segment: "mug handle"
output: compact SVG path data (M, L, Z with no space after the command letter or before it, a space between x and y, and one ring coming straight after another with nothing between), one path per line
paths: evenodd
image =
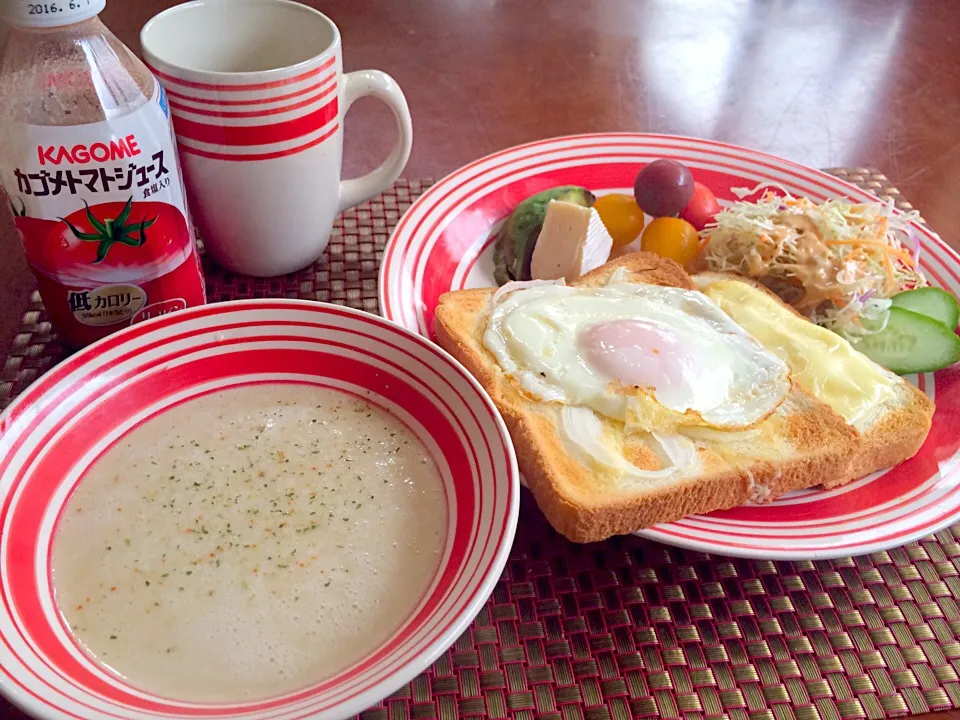
M400 137L386 160L372 172L358 178L340 181L339 212L367 200L389 188L399 176L405 166L410 154L412 145L412 122L404 94L392 77L383 72L375 70L363 70L345 74L342 98L344 116L355 101L361 97L371 95L385 102L393 112Z

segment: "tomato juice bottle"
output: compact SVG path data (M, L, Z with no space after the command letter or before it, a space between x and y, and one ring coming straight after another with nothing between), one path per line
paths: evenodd
M0 179L31 269L36 277L43 302L59 335L71 346L80 347L131 324L205 302L205 291L164 89L143 63L97 19L106 0L50 0L43 2L0 0L11 29L0 59Z

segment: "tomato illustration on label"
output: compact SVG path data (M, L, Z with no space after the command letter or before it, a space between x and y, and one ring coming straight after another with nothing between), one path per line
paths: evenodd
M169 204L157 202L133 202L131 198L124 202L108 202L91 206L84 202L84 207L63 218L35 251L38 255L35 266L63 279L102 282L141 280L167 272L182 262L191 252L191 238L185 219L179 209Z
M80 229L69 218L60 218L72 232L74 237L85 242L96 243L96 258L91 264L98 264L104 261L111 247L118 243L122 246L138 248L146 242L147 238L146 230L157 222L157 216L151 219L141 218L138 227L136 221L129 221L132 210L132 195L115 218L104 217L101 221L84 200L86 223L91 226L94 232L87 232ZM77 213L72 216L76 222ZM103 211L110 212L104 206Z
M70 282L113 282L148 279L169 271L185 260L192 251L192 239L184 216L177 207L161 202L133 202L131 198L124 202L108 202L91 206L84 201L85 207L55 221L27 216L22 203L11 202L11 208L28 260L35 269L50 277Z

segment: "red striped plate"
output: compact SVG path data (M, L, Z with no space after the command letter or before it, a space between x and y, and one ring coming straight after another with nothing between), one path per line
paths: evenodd
M490 234L520 200L540 190L563 184L583 185L596 192L631 192L635 175L646 162L665 157L681 161L724 202L735 199L730 189L774 181L792 192L818 201L837 196L866 202L877 198L833 176L766 154L716 142L672 136L627 133L563 137L520 146L483 158L449 175L424 194L401 219L385 251L380 278L380 302L383 315L405 327L431 337L433 314L439 295L447 290L494 285ZM742 507L654 527L637 534L670 544L708 552L762 559L806 559L851 556L899 545L960 521L960 371L956 369L910 378L938 403L932 431L918 456L903 464L833 491L812 490L790 494L768 505ZM914 227L922 247L921 263L931 282L960 295L960 257L926 227Z
M190 309L128 328L74 355L36 382L0 418L0 690L19 706L42 718L255 718L259 719L338 718L353 715L397 689L429 666L468 626L497 582L512 543L517 518L519 485L515 458L506 429L486 394L459 364L428 341L375 316L337 306L303 301L256 300L231 302ZM435 579L418 607L380 648L335 677L291 695L240 705L204 705L176 702L132 688L90 661L63 629L53 599L48 557L56 518L75 482L102 451L140 420L193 396L240 384L277 381L323 385L363 394L406 422L436 457L446 485L450 517L446 549Z

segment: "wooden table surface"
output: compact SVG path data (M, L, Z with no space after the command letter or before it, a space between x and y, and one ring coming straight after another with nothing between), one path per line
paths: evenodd
M654 131L705 137L748 146L812 166L873 166L883 170L950 245L960 249L960 13L952 0L784 0L766 2L741 0L444 0L306 0L332 17L342 30L345 69L379 68L393 75L407 95L414 122L415 144L405 176L440 176L482 155L519 143L561 134L606 131ZM371 100L361 100L346 120L345 174L358 175L384 158L393 140L388 110ZM0 252L0 341L5 348L32 283L4 218ZM110 0L102 18L125 43L138 49L138 30L152 14L174 3L168 0ZM0 717L20 717L1 702Z

